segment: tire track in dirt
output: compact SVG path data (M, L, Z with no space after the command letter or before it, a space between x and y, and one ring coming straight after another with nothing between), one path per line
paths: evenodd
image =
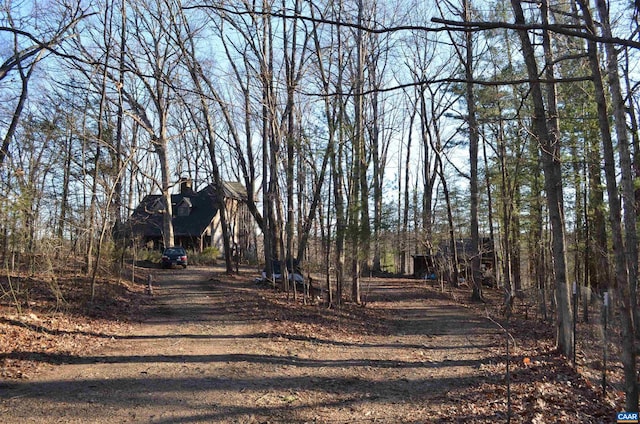
M500 376L486 370L482 365L500 361L496 353L500 343L490 322L469 310L437 296L428 298L419 285L409 280L381 280L367 286L367 308L383 311L390 334L362 334L346 331L336 338L329 337L330 329L320 337L300 336L281 330L303 325L293 320L277 321L278 314L264 308L288 307L270 301L273 292L256 289L248 275L239 280L214 275L209 268L157 272L154 300L145 312L145 319L128 334L113 334L109 346L100 352L83 355L40 359L57 365L28 381L2 383L0 423L33 422L97 423L296 422L431 422L450 418L459 405L461 393L471 393L480 386L498 381ZM476 414L471 422L491 422L500 417L502 405L494 405L493 410ZM307 306L309 314L319 307Z

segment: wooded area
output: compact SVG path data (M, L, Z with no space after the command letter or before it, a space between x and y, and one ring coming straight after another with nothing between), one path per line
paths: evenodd
M223 182L240 182L246 190L246 206L256 225L257 252L237 251L224 206L219 209L226 271L234 272L233 258L265 264L269 276L272 261L299 261L305 274L321 275L331 303L361 302L360 278L370 274L414 273L412 256L433 258L433 277L444 285L471 284L475 300L483 300L483 282L505 289L505 315L517 298L528 298L543 317L556 322L558 350L570 359L575 353L576 298L580 296L584 320L611 299L611 315L620 325L627 411L638 411L637 349L640 327L637 299L640 148L638 75L639 13L636 3L624 0L548 2L450 0L431 2L334 1L220 2L201 0L6 1L0 8L0 137L0 252L3 268L3 294L20 309L21 293L12 284L12 276L22 272L55 276L60 269L73 266L89 277L91 295L100 273L117 273L124 260L135 260L141 246L125 234L129 217L147 194L161 194L163 246L174 245L172 197L186 177L198 191L212 183L223 200Z

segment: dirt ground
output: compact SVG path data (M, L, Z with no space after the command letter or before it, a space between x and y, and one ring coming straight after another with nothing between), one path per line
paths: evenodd
M54 330L53 319L31 314L25 318L5 317L0 337L9 338L13 327L37 324L43 338L79 340L79 349L39 349L37 345L2 353L4 371L0 386L0 423L438 423L442 422L483 423L504 422L523 423L615 423L614 409L551 348L547 335L526 323L505 330L504 324L489 318L482 308L462 304L415 279L365 279L363 287L365 306L347 305L334 309L287 300L285 295L254 284L255 270L246 270L238 276L226 276L217 269L195 267L184 270L154 270L154 294L141 308L140 322L88 322L63 330ZM33 367L11 375L7 369L17 360L27 360Z

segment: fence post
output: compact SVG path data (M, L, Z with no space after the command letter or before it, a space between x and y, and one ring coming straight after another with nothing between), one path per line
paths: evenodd
M606 387L607 357L607 331L609 299L609 295L608 291L604 291L603 308L603 355L602 378L602 385L603 397L606 396Z
M153 276L150 274L149 273L147 280L147 286L146 288L147 294L152 295L153 295L153 290L152 286Z
M509 310L506 310L505 324L506 348L506 373L507 399L507 424L511 423L512 408L511 401L511 389L510 362L511 358L510 357L509 335L510 314L511 314Z
M577 315L578 306L577 293L577 283L575 280L573 283L573 367L576 368L576 350L577 342L576 337Z

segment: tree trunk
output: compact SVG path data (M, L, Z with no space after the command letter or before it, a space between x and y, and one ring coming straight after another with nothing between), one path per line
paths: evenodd
M67 215L69 207L69 190L71 175L71 168L73 152L73 136L70 134L66 139L63 178L63 189L60 201L61 204L57 234L58 239L62 241L64 236L64 231L67 226Z
M474 60L473 53L473 32L465 31L466 57L464 61L466 84L467 122L469 133L469 155L470 177L469 185L470 193L470 211L471 261L471 282L473 289L472 296L472 300L483 301L480 267L481 259L479 230L478 213L478 160L479 136L476 112L476 104L473 80L473 64ZM467 22L471 20L471 14L469 0L463 0L463 7L464 20Z
M260 63L260 75L262 86L262 167L263 176L262 181L263 209L264 225L263 230L265 266L267 278L273 278L273 261L277 259L277 255L274 226L273 199L274 194L272 190L273 181L270 181L272 171L270 169L275 158L271 159L277 152L270 150L273 143L272 111L270 107L272 100L272 49L271 45L272 35L270 17L266 12L263 17L261 53L263 58ZM268 2L263 0L262 6L265 12L270 11Z
M358 25L356 39L356 69L354 102L355 122L354 147L354 161L351 183L352 192L350 209L351 213L351 233L353 237L352 252L352 301L361 304L360 281L361 264L366 258L365 244L367 237L366 233L368 225L367 202L368 204L366 174L366 165L364 142L364 97L363 93L364 75L364 43L362 26L363 18L363 0L358 0Z
M155 143L156 154L157 152L161 170L161 193L164 204L164 209L162 215L162 226L163 248L174 247L174 235L172 217L173 219L171 190L170 173L168 161L166 155L166 141L156 138Z
M616 88L617 74L617 56L612 45L606 46L612 103L616 126L623 119L622 127L617 126L618 144L622 174L622 190L625 208L625 229L622 224L622 207L617 184L614 148L609 123L605 90L599 64L598 50L595 42L589 41L587 45L595 91L600 133L603 143L606 182L609 199L609 208L616 274L616 289L622 304L621 316L622 332L622 361L625 379L626 411L638 411L638 387L636 371L635 330L634 326L635 310L635 279L632 275L638 267L629 263L633 257L633 252L637 252L635 247L629 247L628 242L635 242L635 212L634 208L635 202L633 195L633 186L629 187L631 166L626 129L624 110L616 112L616 108L624 107L620 93ZM596 0L604 35L610 37L611 33L608 29L608 8L602 1ZM584 0L579 0L588 27L595 33L595 26L588 5ZM628 213L634 214L632 223L627 222ZM624 237L623 231L627 231L627 238ZM625 253L626 249L631 253Z
M180 47L183 54L200 103L201 120L206 124L204 130L206 137L215 194L222 233L226 273L230 274L234 272L232 253L238 254L238 252L233 252L236 246L232 247L230 229L228 220L223 180L219 169L216 151L216 131L212 119L214 115L210 109L206 94L203 88L203 82L215 99L219 98L212 82L203 71L196 54L196 50L186 16L180 15L180 22L174 15L173 23L178 41L182 31L182 25L187 31L187 39L180 41ZM195 122L199 114L192 113Z
M443 194L444 195L447 212L449 239L449 246L450 252L449 263L450 269L448 273L451 286L458 287L460 275L459 274L459 258L455 233L455 225L454 221L450 195L447 182L445 177L444 172L440 149L436 149L436 164L441 181Z
M124 101L121 90L118 90L116 120L115 149L112 154L115 159L116 170L114 194L112 205L112 214L114 221L112 229L112 237L116 245L122 252L119 264L119 272L122 270L124 258L125 242L125 234L122 227L123 179L124 174L123 169L123 149L124 111ZM125 50L127 30L126 27L126 0L121 0L120 14L121 18L120 48L118 62L119 71L118 76L118 86L121 87L125 85Z
M552 247L557 307L557 341L559 349L569 358L573 353L573 327L569 284L567 280L566 265L565 236L563 202L563 189L557 121L556 115L551 113L556 111L555 100L555 90L552 82L548 88L551 115L550 125L547 125L547 115L544 103L542 89L539 79L538 67L535 57L535 52L526 30L518 30L528 74L534 110L533 122L535 134L540 145L547 198L547 204L552 233ZM510 0L514 11L516 24L524 26L526 24L521 4L518 0ZM553 66L546 51L548 72L553 73ZM546 14L546 4L542 9ZM546 30L543 34L548 37Z
M493 246L492 252L493 262L493 268L489 271L491 274L491 281L494 286L497 282L497 275L498 255L495 240L495 229L493 211L493 197L491 193L491 184L489 170L488 158L486 148L486 142L482 142L483 150L483 156L485 171L485 181L487 197L489 232L491 242ZM502 124L500 124L501 128L499 137L502 138Z
M417 113L417 109L419 98L413 103L413 108L410 116L407 140L407 149L404 170L404 195L402 219L402 224L400 234L401 239L399 244L401 257L400 271L403 275L406 271L406 262L408 238L408 229L409 207L410 192L409 188L410 176L409 178L411 166L410 164L412 137L413 132L412 130L415 117ZM422 88L420 92L424 92Z

